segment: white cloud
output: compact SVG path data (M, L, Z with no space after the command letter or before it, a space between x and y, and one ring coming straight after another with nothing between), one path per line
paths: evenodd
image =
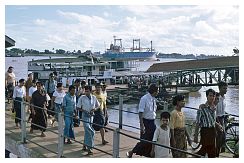
M35 21L34 19L34 24L42 26L47 25L47 21L44 19L36 19Z
M205 53L217 51L225 52L225 49L231 49L230 47L238 47L239 41L239 9L235 6L115 6L109 10L105 10L100 13L88 14L84 14L72 11L64 10L66 11L57 10L58 18L53 20L45 19L34 19L33 24L21 24L21 26L13 24L7 24L7 30L12 32L15 35L20 35L16 38L26 37L26 44L35 46L40 49L55 48L62 48L66 50L70 50L79 49L84 51L91 48L95 51L104 51L104 42L107 48L112 41L114 35L123 39L123 45L126 47L132 47L132 38L141 38L141 45L144 47L150 47L150 41L153 40L153 45L158 51L170 53L174 52L183 53ZM29 39L32 42L27 43ZM26 45L22 42L22 46Z
M111 15L107 12L105 12L102 14L106 17L109 17Z

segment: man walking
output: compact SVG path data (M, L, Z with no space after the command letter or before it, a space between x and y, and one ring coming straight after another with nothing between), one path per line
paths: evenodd
M157 107L156 105L156 101L155 97L157 96L159 89L157 85L155 84L151 84L148 90L148 93L141 98L139 105L139 110L140 132L140 138L143 139L147 140L152 141L155 129L156 129L156 125L155 125L154 121L156 117L156 111ZM150 143L145 142L141 141L142 142L137 143L135 147L130 151L126 153L126 156L130 158L132 157L134 153L137 155L145 156L147 157L151 157L150 154L152 148L152 144Z

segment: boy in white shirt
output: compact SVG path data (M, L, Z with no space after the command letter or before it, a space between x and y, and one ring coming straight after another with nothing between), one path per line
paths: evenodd
M160 119L161 125L157 127L154 133L154 136L152 141L156 142L158 144L162 144L162 145L170 147L170 131L169 124L170 114L167 112L162 112L160 116ZM170 149L159 146L153 144L152 147L151 153L151 157L160 158L165 158L169 157L170 151Z

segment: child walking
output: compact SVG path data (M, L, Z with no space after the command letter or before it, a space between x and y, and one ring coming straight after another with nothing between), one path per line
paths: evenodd
M154 133L154 136L152 141L156 142L156 143L164 145L170 147L170 130L169 125L170 113L166 112L162 112L160 116L160 122L161 122L159 127L157 127ZM159 146L153 144L152 147L151 153L151 157L160 158L165 158L169 157L170 153L170 149L168 148L163 147Z

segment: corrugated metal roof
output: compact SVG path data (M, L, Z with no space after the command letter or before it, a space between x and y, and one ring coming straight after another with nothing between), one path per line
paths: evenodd
M173 62L160 63L156 63L149 67L149 69L145 72L170 72L186 70L195 70L200 69L213 68L232 67L239 66L239 56L232 56L230 57L221 57L208 59L194 60L185 61Z
M5 48L6 48L10 47L15 46L15 40L14 40L8 36L6 34L5 37Z

